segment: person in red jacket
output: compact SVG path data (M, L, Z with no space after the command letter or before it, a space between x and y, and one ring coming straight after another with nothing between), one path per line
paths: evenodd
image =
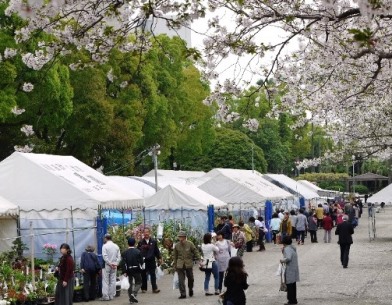
M55 305L73 305L74 277L74 261L71 255L72 252L69 245L64 242L60 247L61 256L59 265L56 268L56 272L58 275L58 281L56 286L55 299Z
M330 213L326 213L326 214L323 219L322 226L323 224L324 234L324 242L327 243L327 242L330 243L331 241L331 231L333 227L333 221L330 215Z

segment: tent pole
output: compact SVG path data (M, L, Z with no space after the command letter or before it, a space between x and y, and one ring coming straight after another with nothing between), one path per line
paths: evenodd
M32 282L33 290L35 290L35 269L34 254L35 250L34 245L34 240L33 225L31 220L30 222L30 227L31 245L31 266Z
M71 205L71 224L72 234L73 250L73 257L75 262L76 262L75 243L74 232L74 228L73 213L73 209Z
M66 218L65 221L66 219L66 236L65 241L68 245L69 243L69 222L68 220L70 219Z
M143 207L143 214L144 228L146 227L146 218L145 211L145 207Z

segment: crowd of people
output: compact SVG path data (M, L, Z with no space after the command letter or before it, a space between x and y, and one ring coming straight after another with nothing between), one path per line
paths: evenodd
M244 253L253 251L257 242L258 247L257 251L265 251L264 241L266 233L270 232L274 245L282 245L282 257L280 262L285 265L285 282L287 293L288 304L297 304L296 284L299 280L299 273L297 253L293 240L299 245L304 245L309 234L311 243L318 243L318 230L324 230L323 239L324 243L332 243L332 229L336 227L335 233L338 237L341 253L340 258L343 269L348 267L350 247L353 241L352 236L361 216L363 206L359 199L346 204L331 202L310 206L306 209L292 210L277 209L267 227L263 217L249 217L247 223L241 220L236 223L231 215L220 217L213 233L205 233L200 250L187 238L186 232L180 231L178 235L178 241L173 248L173 267L178 276L179 299L193 297L194 281L193 269L196 263L205 274L204 283L205 296L219 295L225 305L246 305L245 291L248 287L247 276L242 259ZM110 301L115 297L117 278L119 271L129 279L128 297L131 304L138 303L138 294L147 292L149 279L153 293L159 293L156 276L156 267L163 263L157 240L151 237L151 230L145 227L142 239L137 243L133 237L128 239L128 248L122 253L109 234L105 235L102 249L103 267L99 262L93 246L88 245L81 258L80 268L83 275L83 289L84 301L88 302L97 298L97 272L102 276L102 301ZM55 301L56 305L71 305L74 285L74 264L69 245L63 243L60 248L62 256L56 271L58 279ZM213 289L209 290L211 278L213 278ZM187 279L187 290L185 284Z

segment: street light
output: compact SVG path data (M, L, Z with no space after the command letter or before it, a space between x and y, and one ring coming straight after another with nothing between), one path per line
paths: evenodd
M152 157L154 165L155 177L155 187L156 193L158 190L158 161L157 156L160 155L161 151L160 150L160 146L159 144L155 144L155 145L151 147L148 153L148 155Z
M352 181L353 191L353 192L355 198L355 182L354 178L355 172L355 159L356 159L355 155L352 155L352 179L353 183Z

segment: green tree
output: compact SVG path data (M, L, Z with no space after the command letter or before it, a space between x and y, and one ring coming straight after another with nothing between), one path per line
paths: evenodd
M248 169L252 169L252 153L253 155L253 159L254 169L260 172L266 172L267 164L263 152L248 136L241 132L236 130L225 128L216 128L216 136L214 141L207 152L200 158L191 163L185 165L186 169L196 169L208 171L214 168L225 168Z

